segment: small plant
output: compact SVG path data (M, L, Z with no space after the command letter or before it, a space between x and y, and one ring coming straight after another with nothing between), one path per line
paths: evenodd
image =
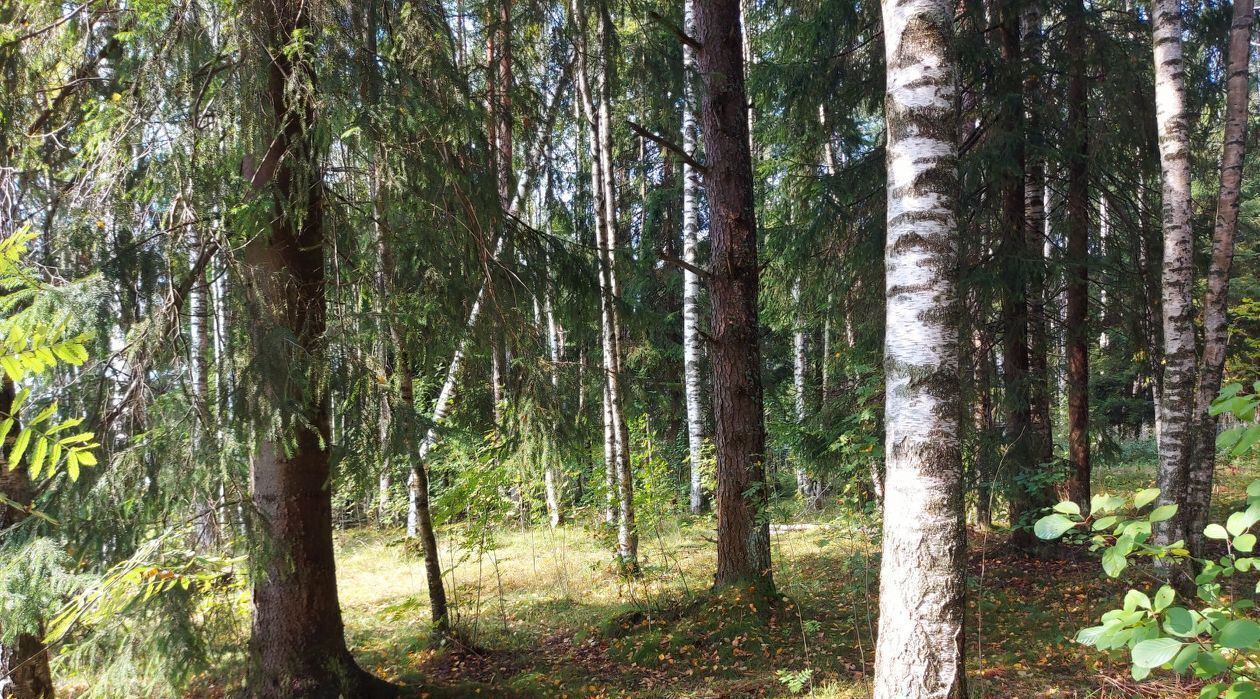
M1224 542L1227 553L1217 559L1194 559L1200 572L1195 578L1195 600L1179 600L1173 588L1165 584L1152 596L1131 588L1125 595L1122 607L1103 614L1101 624L1078 631L1076 641L1103 650L1128 649L1131 657L1133 679L1144 680L1156 667L1189 674L1202 680L1214 680L1201 689L1200 699L1260 699L1260 624L1249 617L1260 589L1259 583L1251 596L1233 586L1224 591L1223 584L1238 574L1260 569L1260 557L1253 556L1258 537L1249 531L1260 519L1260 478L1247 486L1247 508L1230 514L1224 524L1210 523L1203 532L1207 538ZM1190 554L1182 540L1163 546L1150 543L1152 523L1169 519L1177 513L1176 503L1148 508L1161 493L1154 488L1138 491L1131 499L1104 494L1093 497L1089 513L1082 513L1074 502L1062 502L1035 524L1034 531L1042 540L1066 537L1087 542L1093 551L1102 551L1102 566L1107 575L1115 579L1128 567L1130 557L1189 560ZM1229 412L1245 423L1253 421L1258 401L1255 395L1241 395L1241 385L1228 385L1211 409L1214 415ZM1260 439L1260 426L1252 425L1224 431L1217 444L1237 457ZM1260 394L1260 381L1254 388Z
M780 682L791 692L795 694L801 693L810 683L812 679L813 671L810 667L797 671L793 671L782 669L776 671L776 675Z

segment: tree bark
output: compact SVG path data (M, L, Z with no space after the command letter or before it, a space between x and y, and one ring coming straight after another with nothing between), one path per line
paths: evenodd
M711 209L712 270L710 279L712 392L717 471L717 585L749 583L767 593L773 591L769 529L766 513L768 494L765 471L765 438L758 314L759 270L747 98L744 83L744 55L739 0L692 0L697 40L701 44L695 55L702 82L701 109L707 167L703 179Z
M267 378L261 392L273 406L285 406L300 413L279 424L257 424L251 475L253 503L268 547L252 589L254 605L247 694L259 697L361 697L394 695L393 687L359 669L346 646L337 590L332 536L329 451L329 395L313 388L324 355L325 303L323 188L315 133L314 72L309 56L288 50L299 33L310 31L305 6L300 0L258 0L254 5L268 78L263 98L271 133L261 166L250 175L256 189L270 191L276 211L267 234L254 239L246 249L245 266L250 286L256 348L282 368ZM283 328L289 337L278 343L269 328Z
M1026 167L1024 179L1024 224L1026 257L1030 261L1027 280L1029 356L1028 390L1030 409L1032 465L1039 468L1053 459L1053 441L1051 420L1048 357L1049 345L1046 312L1046 291L1048 276L1048 261L1046 253L1045 160L1041 153L1044 141L1042 130L1042 115L1045 93L1042 86L1043 62L1042 10L1038 1L1032 0L1024 5L1021 16L1022 42L1028 68L1024 73L1023 106L1026 122Z
M1029 548L1038 543L1030 528L1032 518L1041 504L1032 480L1037 476L1038 466L1032 413L1029 336L1029 288L1030 266L1027 261L1027 242L1025 212L1025 160L1022 88L1022 48L1019 13L1016 0L1000 0L996 5L1001 65L996 68L999 105L997 120L998 135L1003 145L1001 166L997 176L1002 208L1001 239L998 253L1002 270L1001 310L1002 330L1002 373L1004 392L1006 460L1010 465L1011 478L1008 487L1012 541L1018 548Z
M1087 512L1091 499L1091 471L1089 433L1088 256L1089 221L1088 110L1084 37L1084 0L1071 0L1067 6L1066 27L1066 45L1071 58L1067 97L1069 139L1067 168L1068 188L1066 199L1067 219L1066 261L1067 265L1065 323L1068 441L1070 468L1063 494Z
M1182 52L1183 18L1178 0L1153 0L1153 16L1156 114L1160 156L1163 200L1162 225L1164 244L1162 269L1163 383L1160 393L1159 428L1159 504L1184 503L1195 420L1194 393L1196 366L1196 341L1193 323L1193 233L1191 227L1190 125L1184 102L1184 66ZM1157 543L1170 544L1186 537L1186 512L1180 512L1171 519L1155 524L1153 535Z
M620 341L616 263L616 204L612 169L609 55L611 38L611 20L602 6L596 19L599 50L591 53L586 35L587 19L583 0L572 0L572 9L578 37L578 81L581 104L588 127L600 282L602 367L604 406L605 466L609 494L605 520L611 522L614 518L618 527L617 553L624 571L637 573L637 532L634 521L633 483L620 377ZM595 90L591 89L587 71L590 56L597 57Z
M43 634L41 628L37 634L22 633L10 644L0 643L0 697L7 699L54 699L54 688L49 663L49 653L41 638ZM29 506L34 495L27 471L24 467L10 468L7 459L21 427L15 423L7 435L0 454L0 494L13 502ZM0 383L0 420L13 416L12 408L16 393L14 383L6 377ZM0 534L4 534L27 517L27 512L0 503ZM0 619L0 633L4 633L4 622Z
M882 7L887 70L886 97L888 197L886 255L886 495L880 580L880 608L873 694L876 699L965 698L964 630L965 540L963 521L963 480L959 432L961 417L957 287L959 240L955 211L958 186L955 108L957 79L952 50L953 3L942 0L883 0Z
M1189 547L1192 555L1201 556L1203 551L1203 530L1207 523L1215 469L1217 418L1209 414L1209 407L1220 391L1229 333L1228 314L1230 277L1239 209L1249 105L1248 80L1249 44L1254 14L1254 0L1234 0L1230 38L1225 121L1217 211L1214 227L1203 314L1203 348L1195 404L1196 433L1188 477L1188 491L1184 506Z
M703 454L705 434L701 368L703 349L700 334L700 277L693 269L685 268L683 272L683 334L685 399L688 431L688 449L690 470L689 509L692 514L701 514L709 506L703 484ZM685 160L683 166L683 259L693 268L699 267L699 200L700 172ZM694 50L685 44L682 48L683 58L683 117L682 134L684 151L694 156L697 152L698 138L694 101L693 74L695 65ZM693 23L690 3L685 3L684 31L691 32Z

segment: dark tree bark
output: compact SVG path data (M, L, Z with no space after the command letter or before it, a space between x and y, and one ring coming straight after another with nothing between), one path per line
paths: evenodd
M247 694L259 697L367 697L395 695L391 686L361 670L347 649L337 591L331 519L328 394L315 388L315 376L324 357L325 296L323 188L315 133L314 75L307 49L291 50L296 33L308 31L307 5L300 0L255 0L255 16L268 79L263 94L267 150L256 172L248 173L256 189L271 194L275 212L268 229L246 247L245 262L256 349L273 369L260 391L272 405L290 413L279 425L259 424L251 467L252 498L266 543L253 591L254 611L250 647L251 663Z
M1063 494L1087 512L1091 497L1090 487L1091 473L1089 435L1088 302L1089 175L1088 170L1088 113L1084 35L1084 6L1082 0L1071 0L1067 6L1066 29L1066 45L1071 58L1067 97L1069 140L1067 166L1068 188L1066 200L1067 215L1066 268L1067 273L1065 323L1068 440L1070 469Z
M0 696L4 699L54 699L54 690L49 663L49 654L41 639L42 633L32 634L22 633L10 644L0 643ZM10 469L7 459L19 431L19 426L15 424L8 434L0 454L0 495L15 503L29 505L34 497L27 471L24 467ZM4 534L29 516L23 510L0 504L0 540ZM10 416L15 396L15 384L6 377L0 384L0 421ZM0 633L4 632L4 621L0 618Z
M739 0L692 0L697 42L696 61L702 83L700 106L707 164L703 179L710 205L711 267L711 353L714 430L717 469L716 508L718 519L717 585L750 583L767 592L773 590L769 530L765 511L768 495L765 473L765 437L758 324L758 256L741 23Z
M1220 390L1229 332L1228 313L1230 278L1239 208L1248 116L1248 79L1249 45L1254 12L1254 0L1234 0L1228 65L1226 117L1217 210L1212 242L1203 315L1204 340L1195 405L1197 426L1188 478L1188 493L1184 504L1189 547L1192 555L1201 556L1214 476L1216 449L1217 418L1207 413Z
M1013 542L1023 549L1039 543L1026 524L1042 503L1030 482L1038 467L1032 416L1029 338L1029 314L1027 245L1025 213L1025 160L1022 88L1022 44L1017 0L1000 0L997 7L999 45L1001 64L997 68L999 109L996 136L1002 154L997 175L1002 210L1000 256L1002 267L1001 319L1002 323L1002 370L1006 427L1006 461L1011 464L1012 478L1008 488Z

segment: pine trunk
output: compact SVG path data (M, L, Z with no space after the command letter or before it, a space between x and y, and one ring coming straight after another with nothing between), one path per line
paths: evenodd
M957 75L952 59L953 3L942 0L884 0L882 6L887 68L886 96L888 197L886 255L886 486L880 583L880 608L873 694L876 699L965 698L964 630L965 548L960 438L961 405L958 348L958 233L955 213L958 185L955 121Z
M765 469L765 437L758 323L758 295L759 273L748 107L744 83L744 52L739 0L692 0L697 42L697 65L702 81L701 110L707 165L703 178L710 205L711 269L711 355L714 429L717 469L717 585L750 583L766 592L773 591L769 529L766 511L768 496Z
M1067 94L1069 141L1067 170L1068 188L1066 199L1067 236L1065 255L1067 263L1066 304L1064 322L1066 365L1068 440L1070 467L1064 495L1087 512L1091 498L1091 471L1089 438L1088 251L1089 225L1088 111L1084 50L1084 0L1071 0L1067 8L1066 30L1068 50L1072 56Z
M1162 226L1164 243L1162 271L1163 379L1160 393L1159 428L1159 504L1185 502L1190 457L1195 425L1194 392L1196 368L1196 341L1193 323L1193 235L1191 224L1190 126L1184 103L1184 66L1182 52L1183 22L1179 0L1153 0L1153 15L1156 112L1160 156L1163 201ZM1186 512L1179 512L1174 518L1155 524L1154 541L1165 544L1185 539L1186 533Z
M248 695L262 697L393 696L392 687L359 669L346 646L337 590L332 535L329 450L329 395L310 389L324 354L325 298L323 191L314 127L313 70L306 55L289 51L299 33L310 31L304 4L296 0L256 2L268 80L263 97L272 130L261 166L251 176L256 188L271 193L275 210L268 235L257 238L245 249L245 266L250 285L256 348L282 368L261 388L272 404L290 406L301 413L282 437L271 424L258 424L251 467L252 496L260 527L268 545L254 582ZM292 341L276 342L268 328L283 328ZM295 79L310 89L290 89ZM293 370L307 375L288 376Z
M1215 469L1217 418L1209 414L1209 409L1220 390L1229 333L1228 316L1230 278L1239 208L1248 115L1248 80L1249 44L1254 13L1254 0L1234 0L1230 39L1224 138L1216 219L1214 227L1203 314L1203 333L1204 341L1195 406L1196 433L1188 476L1188 491L1184 506L1188 541L1192 555L1201 556L1203 551L1203 530L1207 523Z
M20 633L9 643L0 642L0 697L7 699L54 699L54 690L49 663L49 654L41 639L42 633ZM0 456L0 495L13 502L25 505L31 503L34 495L26 468L10 468L7 459L20 428L15 424L6 437ZM0 503L0 534L7 533L28 516L24 511ZM0 384L0 419L10 417L16 393L14 383L6 377ZM0 619L0 635L5 635L4 622Z

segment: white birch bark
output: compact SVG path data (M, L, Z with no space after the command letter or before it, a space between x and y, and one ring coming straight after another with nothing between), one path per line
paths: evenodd
M1163 202L1162 223L1164 246L1161 278L1164 367L1159 416L1159 504L1179 502L1185 497L1194 423L1194 390L1196 367L1196 342L1193 324L1193 237L1191 225L1190 125L1185 107L1182 44L1183 22L1179 0L1153 0L1153 13L1156 115L1159 140ZM1171 543L1185 538L1184 512L1155 525L1154 540L1161 543Z
M700 278L691 268L683 268L683 327L684 385L688 432L688 445L690 472L689 511L693 514L701 514L707 505L703 484L704 416L702 390L702 348L699 329ZM692 267L698 267L700 173L688 163L683 162L683 259ZM692 75L695 63L694 52L690 46L683 45L683 117L682 134L684 151L690 154L697 153L698 129L693 102ZM689 2L685 4L684 26L688 32L692 31L691 6Z
M955 211L958 182L955 132L956 72L951 53L953 4L944 0L882 0L887 66L886 98L888 191L886 261L886 470L879 623L873 695L877 699L960 698L966 696L963 624L965 546L959 428L961 409L959 389L957 272L958 236Z

